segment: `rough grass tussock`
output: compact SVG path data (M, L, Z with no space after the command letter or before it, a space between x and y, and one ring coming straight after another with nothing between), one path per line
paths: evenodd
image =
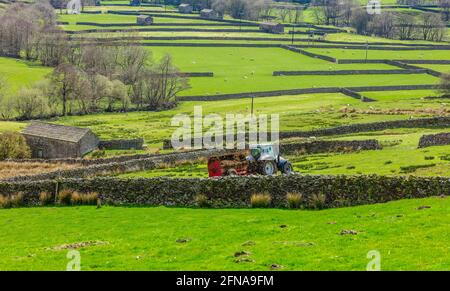
M303 195L299 193L287 193L286 197L288 205L289 208L294 209L298 209L302 207L302 201Z
M53 202L54 202L54 199L52 194L48 192L41 192L39 195L39 199L40 203L42 206L49 205Z
M270 207L271 200L271 196L269 194L263 193L252 194L250 201L252 207L255 208L266 208Z
M195 204L199 207L206 208L206 207L210 207L210 203L207 196L202 194L199 194L194 197Z
M19 207L24 205L24 197L23 193L17 193L9 196L0 194L0 208L8 208Z

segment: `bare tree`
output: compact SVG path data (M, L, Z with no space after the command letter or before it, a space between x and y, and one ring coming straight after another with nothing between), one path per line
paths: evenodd
M351 19L351 25L356 31L356 33L361 34L365 34L368 32L368 28L370 19L370 15L362 8L358 8L353 11Z
M396 23L398 36L401 40L415 39L414 38L416 34L417 27L415 24L415 19L412 15L404 13L399 13L396 19Z
M119 49L116 61L118 68L118 79L122 81L126 85L130 85L130 96L136 100L142 100L142 89L141 85L140 80L144 74L146 67L151 61L151 56L148 51L140 46L132 45L122 46Z
M434 13L424 13L421 15L422 21L421 25L422 29L422 36L424 40L435 41L442 41L445 35L446 29L445 23L444 23L439 15Z
M51 30L47 31L40 34L39 39L36 39L35 43L36 51L36 57L43 65L48 66L57 66L66 62L68 56L70 56L72 51L67 36L64 32L57 30Z
M146 81L144 83L144 91L145 101L147 104L149 109L153 110L163 108L171 107L176 101L176 97L178 93L190 87L186 78L180 75L179 70L174 65L170 55L165 55L158 64L157 64L148 72Z
M301 22L302 12L303 14L303 9L301 7L297 6L294 9L294 17L293 21L294 23L298 23Z
M284 6L278 8L279 12L279 16L282 23L286 22L286 18L287 18L290 12L290 9Z
M65 116L69 111L70 113L69 106L70 103L73 99L73 93L77 90L77 86L79 83L79 73L77 68L69 64L62 64L55 68L53 72L50 76L50 81L52 85L53 89L53 94L60 102L62 106L62 115Z
M370 23L371 27L371 31L376 35L387 38L393 38L395 31L394 14L390 12L386 12L379 14L375 15L372 22Z

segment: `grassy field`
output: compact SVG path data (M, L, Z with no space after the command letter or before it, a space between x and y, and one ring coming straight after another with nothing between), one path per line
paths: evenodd
M339 65L316 59L278 48L195 48L173 47L153 47L149 49L157 59L166 53L172 54L176 65L183 71L211 71L215 74L214 78L191 78L191 89L184 91L181 95L212 95L230 93L265 91L288 89L319 87L365 86L369 85L380 86L385 85L432 84L439 82L437 78L424 74L406 76L398 75L376 75L326 76L292 76L272 77L273 71L288 70L309 70L366 69L392 69L392 66L375 64L361 64Z
M436 176L450 176L450 146L438 146L418 149L418 145L421 135L445 132L445 128L431 129L415 129L398 129L341 136L325 137L320 139L331 140L357 140L376 139L383 148L381 150L361 151L341 153L302 154L288 155L282 154L293 163L295 171L302 174L364 174L397 175ZM182 178L203 177L208 177L207 164L204 159L197 162L180 164L175 167L165 167L151 170L121 174L120 177L129 178L149 178L162 176Z
M364 111L373 108L409 108L413 110L420 105L421 100L412 98L401 101L392 98L390 103L363 103L358 100L339 94L306 94L306 95L259 98L254 101L255 113L260 114L280 114L280 127L281 131L294 130L308 130L354 123L360 123L391 120L406 119L413 115L418 117L434 115L431 113L409 113L392 114L388 111L374 114L355 113L344 116L341 110L350 106ZM204 115L214 113L221 115L229 113L246 115L250 113L251 99L241 99L239 100L228 100L212 102L183 102L175 109L162 112L136 112L124 114L116 113L109 113L84 116L75 116L58 119L57 123L79 126L85 126L92 129L103 138L138 137L144 137L147 142L152 144L161 142L164 138L170 138L171 134L175 128L170 127L170 120L175 114L184 113L192 116L195 105L202 105ZM427 101L428 106L420 108L442 108L441 101L434 99Z
M80 248L81 270L269 270L272 264L280 265L282 270L365 270L369 261L366 257L369 251L376 250L381 253L381 270L449 270L449 238L448 232L450 213L450 199L430 198L417 200L406 200L384 204L316 211L265 209L213 209L152 208L88 207L32 208L0 210L0 256L0 270L65 270L69 261L66 257L68 250L63 245L92 241L98 244ZM242 262L233 254L246 250L248 262ZM356 230L358 235L341 235L341 230ZM416 210L422 205L432 206L428 209ZM186 239L187 243L176 243L180 239Z
M284 131L291 130L308 130L354 123L362 123L389 120L407 119L411 116L419 117L432 116L442 110L447 110L449 105L438 99L421 100L426 96L434 96L435 92L427 90L421 91L367 92L362 93L366 96L380 100L380 102L365 103L341 94L309 94L294 96L286 96L262 98L258 98L254 100L255 114L280 114L280 129ZM107 113L82 116L70 116L54 120L58 123L91 128L97 134L102 138L109 139L143 137L151 147L160 147L163 140L169 138L175 128L170 126L170 120L174 115L182 113L192 116L195 106L201 105L203 109L203 114L216 113L223 116L228 113L249 115L251 104L251 99L240 99L209 102L182 102L176 109L158 112ZM0 121L0 131L11 130L18 130L26 125L25 123ZM354 109L359 111L344 116L343 109ZM396 108L402 108L408 112L392 112ZM376 112L377 108L380 112Z
M425 60L450 60L450 54L448 50L422 50L400 51L378 50L368 50L368 59L402 59ZM366 51L364 50L342 49L316 49L305 49L308 51L319 54L331 56L338 59L365 59Z
M29 85L37 81L42 80L45 76L51 72L51 69L46 67L40 66L35 63L10 58L0 57L0 75L5 77L7 83L6 94L10 95L16 92L20 87Z

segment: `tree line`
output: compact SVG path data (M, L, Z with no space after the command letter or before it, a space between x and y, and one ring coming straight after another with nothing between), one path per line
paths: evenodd
M316 0L312 3L315 5L314 13L315 23L320 24L351 27L355 29L356 33L364 35L373 35L393 39L409 40L418 39L430 41L442 41L446 35L447 29L445 19L449 17L445 12L441 13L424 12L417 15L406 12L399 12L385 11L382 9L380 14L374 13L372 14L368 13L367 8L360 5L359 1L355 0ZM440 0L442 7L450 4L450 0Z
M155 110L175 107L177 94L189 87L189 83L174 64L171 55L165 55L158 62L153 59L150 51L136 44L93 41L70 41L67 35L56 27L56 17L53 9L46 0L40 0L31 5L13 4L0 17L0 53L4 56L14 57L37 61L46 66L55 68L44 80L20 89L14 98L6 98L5 92L7 85L5 78L0 78L0 116L4 119L26 119L75 114L87 114L101 111ZM14 12L19 13L20 17L15 17ZM25 19L26 26L21 22Z

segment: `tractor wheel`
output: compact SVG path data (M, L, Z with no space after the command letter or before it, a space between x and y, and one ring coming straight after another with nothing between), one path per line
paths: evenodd
M285 174L289 174L293 173L293 168L291 163L290 162L286 162L283 166L282 169L282 173Z
M238 174L236 170L234 169L229 169L227 172L227 176L238 176Z
M276 173L277 169L276 165L274 161L263 161L261 162L260 163L260 173L263 175L269 175L269 176L277 174Z

